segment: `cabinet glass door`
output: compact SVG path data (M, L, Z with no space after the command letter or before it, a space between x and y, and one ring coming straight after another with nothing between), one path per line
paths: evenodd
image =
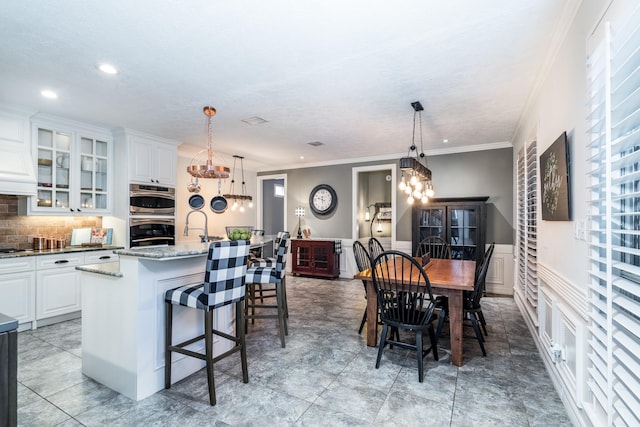
M295 249L297 250L297 255L296 259L297 267L307 268L311 268L311 252L309 247L305 246L299 246Z
M476 209L451 207L449 211L450 234L449 239L452 251L452 258L456 259L471 260L476 259L477 237L478 229Z
M420 213L419 225L420 229L420 235L418 241L431 236L437 236L445 239L444 233L445 229L445 208L433 208L431 209L422 209Z
M71 152L71 145L72 137L70 133L56 131L45 129L38 129L38 153L37 164L38 168L37 183L38 188L37 193L37 207L56 209L65 209L69 208L70 199L69 188L71 176L70 172Z
M325 246L313 246L313 268L320 270L327 270L328 268L329 255L329 251L325 244Z
M80 161L78 166L80 179L80 199L79 201L80 209L87 209L91 210L98 209L107 209L107 200L108 148L108 143L103 141L85 137L81 137L80 142Z

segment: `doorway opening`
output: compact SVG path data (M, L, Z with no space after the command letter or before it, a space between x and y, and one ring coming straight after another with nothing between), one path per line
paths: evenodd
M386 249L391 249L395 246L396 236L396 185L396 164L383 164L352 168L353 196L353 206L352 239L365 241L372 237L376 237ZM367 210L370 214L367 221Z
M257 176L258 182L257 189L259 204L258 202L257 223L257 228L264 230L265 235L275 235L280 231L286 230L285 224L286 222L286 196L287 192L286 185L286 175L269 175L267 176Z

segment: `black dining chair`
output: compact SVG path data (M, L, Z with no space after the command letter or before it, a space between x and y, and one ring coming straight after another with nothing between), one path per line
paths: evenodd
M490 264L490 261L494 251L495 247L495 242L492 242L483 257L483 260L480 266L476 271L476 276L478 276L483 265L487 264L487 271ZM478 310L478 316L485 336L488 335L486 327L486 321L482 310ZM486 272L481 284L482 288L481 297L486 296Z
M379 255L385 250L383 246L380 242L379 240L374 237L371 237L368 242L368 244L369 254L372 260L376 258Z
M421 257L428 252L431 258L438 259L452 259L451 248L448 242L438 236L428 236L420 241L418 244L415 255L417 257Z
M359 272L365 271L371 267L371 260L369 254L364 246L361 242L356 240L353 244L353 251L355 260ZM367 320L367 311L365 307L364 312L358 332L360 335ZM365 292L365 300L367 297L367 288L366 281L362 280Z
M415 350L417 355L419 382L424 382L423 358L432 351L434 360L438 361L437 340L433 324L437 318L435 314L436 304L427 274L420 264L408 254L398 251L384 251L373 260L372 276L374 288L376 292L383 329L381 335L375 369L379 368L383 351L386 345ZM392 333L396 330L407 330L415 333L415 344L401 340L399 333ZM423 344L423 337L426 332L432 345L424 351ZM391 328L392 334L387 334Z
M476 270L474 289L471 291L465 291L463 297L463 306L464 320L468 322L473 329L475 337L479 344L483 355L486 357L486 350L484 346L484 339L481 328L487 336L486 323L480 302L483 295L486 276L495 245L493 242L486 252L480 265ZM447 298L443 298L441 301L442 308L440 312L436 334L438 338L441 336L443 325L449 314Z

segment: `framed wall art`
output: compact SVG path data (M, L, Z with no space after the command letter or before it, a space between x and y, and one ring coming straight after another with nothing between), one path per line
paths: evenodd
M556 140L540 157L541 196L542 214L542 219L550 221L567 221L571 220L570 173L570 167L569 148L566 132L563 132Z

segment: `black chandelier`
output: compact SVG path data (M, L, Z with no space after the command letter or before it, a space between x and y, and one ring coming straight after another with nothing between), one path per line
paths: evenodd
M234 200L231 207L232 211L238 209L238 200L240 203L239 208L240 212L244 212L244 202L248 200L248 205L251 209L253 207L252 196L247 194L245 178L244 177L243 156L233 155L234 159L232 178L230 183L229 194L225 194L222 196L229 200ZM240 194L234 193L235 187L236 160L240 158L241 171L242 175L241 190Z
M401 171L401 181L399 185L399 189L407 194L407 202L412 205L416 199L422 201L423 204L428 202L429 198L434 197L434 192L432 182L432 172L426 165L426 158L423 147L422 128L422 115L423 107L419 101L410 103L414 110L412 143L406 156L399 159L399 167ZM416 123L416 117L419 117L420 143L420 152L419 154L415 143Z

